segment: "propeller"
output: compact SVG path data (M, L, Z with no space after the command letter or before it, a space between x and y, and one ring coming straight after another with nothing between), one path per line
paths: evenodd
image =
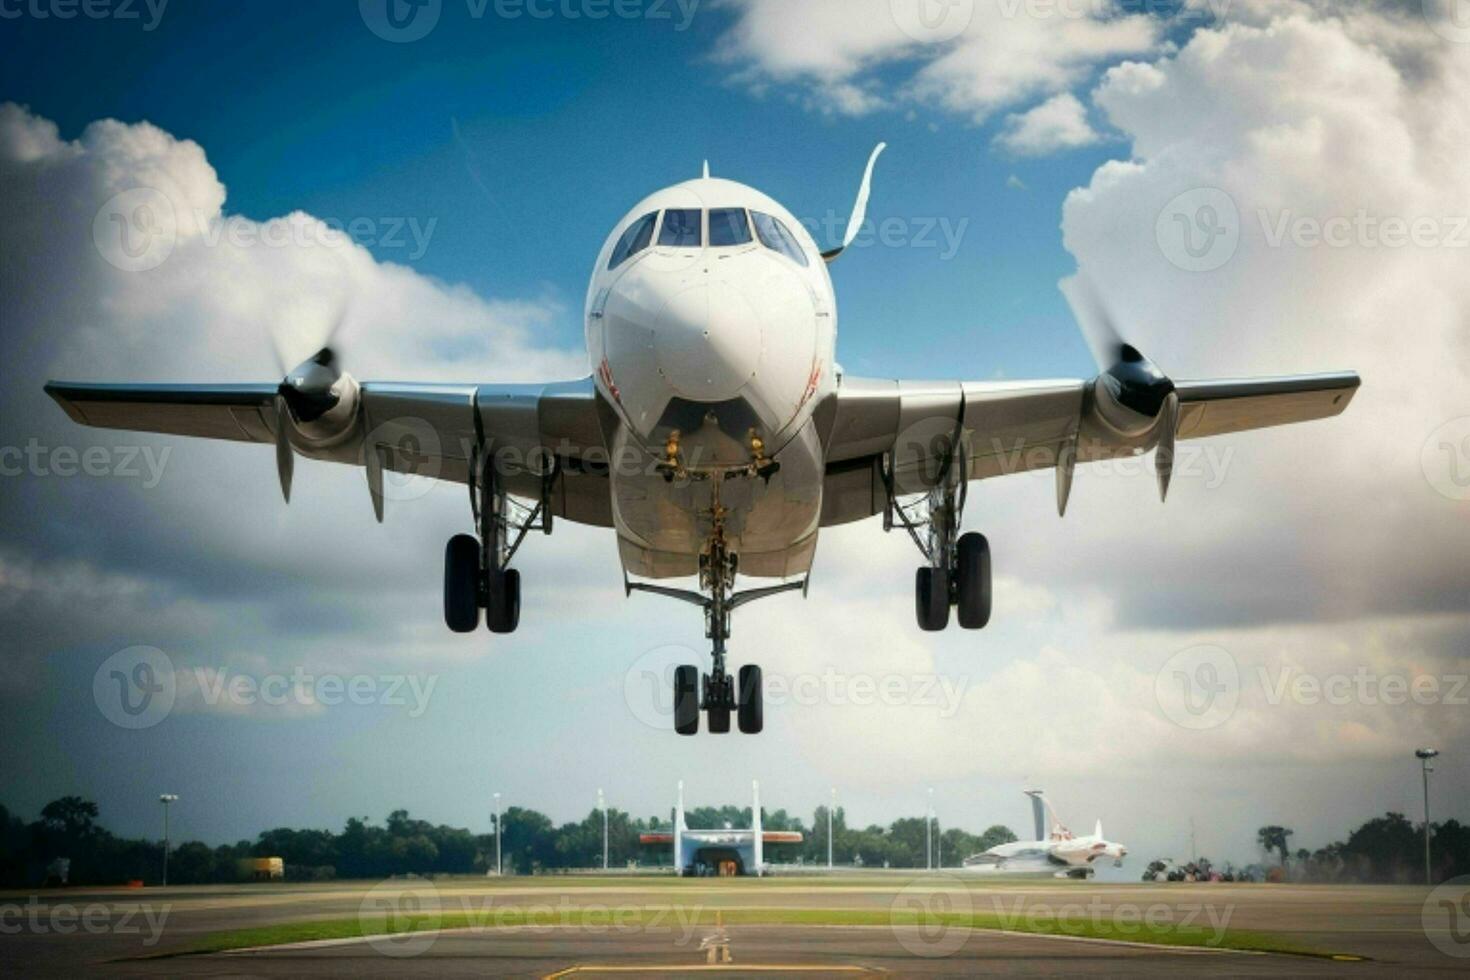
M314 356L287 373L278 386L276 400L276 462L283 496L289 504L294 465L294 452L290 440L291 427L316 423L339 405L342 399L338 383L342 375L332 348L323 348Z
M1155 466L1161 501L1166 499L1172 477L1180 408L1178 394L1172 380L1139 350L1125 340L1108 308L1090 281L1080 273L1063 282L1061 288L1070 303L1100 373L1093 385L1095 410L1105 424L1126 437L1137 439L1157 432ZM1059 456L1057 468L1059 513L1065 514L1076 458L1076 436Z
M317 332L316 353L293 368L287 369L286 338L277 331L271 339L278 371L284 376L278 387L275 402L275 442L277 471L284 499L289 504L293 478L295 453L290 438L292 427L309 426L319 422L341 403L343 389L338 383L342 375L333 343L348 316L350 294L345 294L333 306L324 331ZM298 353L302 345L293 343ZM298 335L294 340L305 339Z

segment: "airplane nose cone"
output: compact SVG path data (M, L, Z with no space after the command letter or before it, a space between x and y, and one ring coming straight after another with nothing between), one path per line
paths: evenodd
M762 330L760 318L741 292L724 281L715 280L690 286L672 296L655 318L654 343L660 372L668 384L683 397L699 402L719 402L734 398L756 373L762 350Z

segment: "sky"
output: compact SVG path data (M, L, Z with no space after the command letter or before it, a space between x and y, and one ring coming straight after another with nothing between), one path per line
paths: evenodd
M178 793L177 834L222 843L280 825L331 827L405 806L421 818L484 830L491 797L577 820L604 789L610 804L642 816L666 813L681 778L691 805L743 802L757 777L765 804L808 816L834 789L852 824L884 823L933 805L945 826L1029 825L1024 789L1043 787L1076 830L1096 819L1141 858L1184 855L1192 822L1203 854L1249 862L1262 824L1293 826L1296 846L1319 847L1385 810L1422 814L1416 746L1438 746L1434 813L1470 819L1470 625L1465 554L1470 543L1470 158L1470 35L1453 4L1223 0L1160 3L880 0L446 0L270 5L99 3L80 12L53 0L0 4L0 580L0 802L27 816L64 793L96 798L115 832L154 834L159 792ZM974 485L964 524L989 535L996 560L995 618L983 633L920 634L912 616L913 546L874 521L823 531L809 596L773 599L738 613L731 653L771 677L763 736L675 738L661 679L670 663L703 661L702 626L693 611L623 592L611 533L562 524L521 551L524 612L517 635L447 635L439 612L443 542L471 527L463 487L401 487L378 527L359 471L302 461L289 508L281 502L270 449L77 428L40 391L44 380L262 381L310 353L338 316L344 365L364 379L493 383L585 376L581 305L593 259L620 217L650 191L711 171L762 188L835 245L871 148L883 140L866 234L832 269L840 310L839 359L850 376L974 379L1089 376L1094 368L1058 282L1082 270L1135 345L1181 379L1357 369L1364 388L1339 420L1192 443L1161 506L1148 461L1080 469L1067 518L1058 519L1049 473ZM119 254L109 222L144 204L170 221L166 255ZM119 715L113 670L147 664L171 680L168 706Z

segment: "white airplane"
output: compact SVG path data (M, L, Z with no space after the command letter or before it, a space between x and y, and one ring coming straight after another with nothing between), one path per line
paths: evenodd
M1018 841L996 846L982 853L966 858L962 864L962 870L976 874L1087 879L1095 873L1094 864L1100 860L1111 860L1119 867L1127 853L1125 845L1105 840L1100 819L1092 835L1079 837L1062 825L1041 790L1026 791L1032 801L1036 840ZM1051 823L1050 833L1045 830L1048 817Z
M473 632L483 610L491 632L512 633L520 620L520 575L510 564L530 530L552 531L554 518L615 530L626 590L671 597L702 607L713 654L709 673L684 665L675 671L675 729L693 735L704 710L710 732L728 732L732 710L743 733L763 727L761 671L755 664L740 667L738 683L725 669L732 611L758 599L807 587L820 529L883 515L883 530L903 529L924 557L914 585L918 626L931 632L946 628L953 608L962 629L981 629L991 616L991 553L985 535L960 532L969 481L1054 467L1058 512L1065 513L1075 464L1156 450L1159 493L1167 494L1176 441L1335 416L1345 409L1360 383L1353 372L1252 380L1173 381L1118 335L1091 291L1075 281L1068 287L1100 371L1095 378L1042 381L894 381L845 377L836 361L837 307L828 267L852 243L863 223L879 145L869 160L844 241L825 253L785 207L751 187L708 176L660 190L634 207L613 229L594 265L584 313L592 376L582 380L538 385L361 383L343 371L330 345L275 383L213 385L47 384L46 391L80 424L274 445L282 492L289 501L295 455L362 466L377 518L382 521L385 470L467 484L478 535L456 535L445 549L444 614L452 631ZM737 576L781 582L736 591ZM656 583L697 576L693 590Z
M672 845L675 872L681 876L698 875L703 868L714 874L722 874L726 867L733 867L735 873L761 876L768 870L763 851L766 844L800 844L804 837L799 831L763 831L758 781L752 781L753 801L752 829L691 829L686 825L684 806L684 784L680 780L673 826L670 831L656 831L640 834L640 845Z

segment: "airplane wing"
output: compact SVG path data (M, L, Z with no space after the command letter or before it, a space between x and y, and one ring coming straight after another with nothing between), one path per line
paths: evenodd
M1013 382L908 382L844 378L824 418L828 461L822 523L827 526L856 521L884 511L891 490L896 495L928 492L958 465L969 481L1059 466L1058 507L1064 510L1073 464L1130 455L1168 444L1170 419L1177 439L1193 439L1332 417L1344 411L1361 383L1355 372L1257 379L1170 382L1147 414L1130 413L1116 408L1120 386L1103 387L1114 379Z
M376 506L381 507L381 469L465 484L486 446L494 453L508 492L530 499L546 499L551 514L577 523L612 527L607 459L592 379L544 385L463 385L357 382L334 372L329 379L342 418L333 427L331 412L312 418L311 390L298 395L277 384L181 385L47 383L45 390L77 423L95 427L274 445L285 454L283 484L288 489L291 454L366 467Z

